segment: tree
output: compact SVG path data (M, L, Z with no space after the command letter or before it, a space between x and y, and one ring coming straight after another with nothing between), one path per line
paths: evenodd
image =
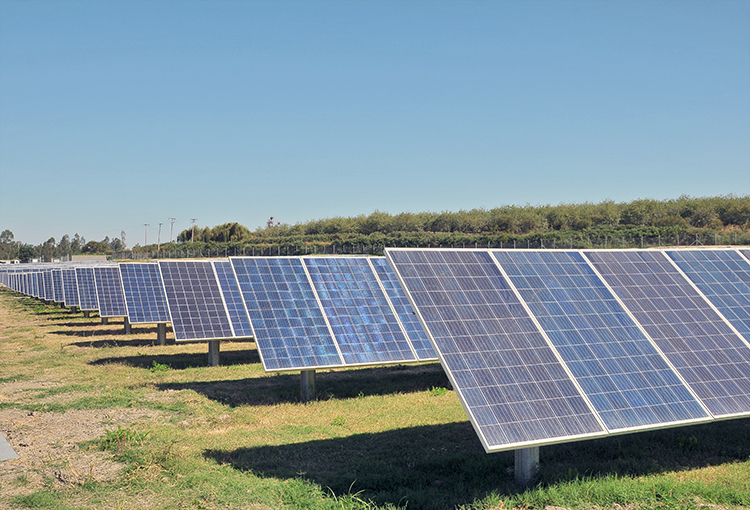
M58 249L60 254L69 254L71 251L71 243L69 235L65 234L61 239L58 245Z
M9 230L4 230L0 235L0 259L10 259L15 258L16 253L18 245L18 243L14 242L14 237L13 233Z
M76 233L71 243L71 251L74 253L80 253L83 245L85 244L85 239L81 237L78 233Z
M110 241L109 246L112 251L120 251L124 249L123 243L122 243L121 239L117 238L115 238Z
M21 262L27 263L31 261L32 259L37 257L37 250L34 246L27 244L22 244L19 249L19 257L18 257Z

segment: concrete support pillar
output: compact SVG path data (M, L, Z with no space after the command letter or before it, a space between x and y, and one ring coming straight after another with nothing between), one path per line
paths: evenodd
M158 323L157 326L157 344L161 346L167 345L166 344L166 323Z
M86 318L90 318L90 310L84 310L83 313L83 317Z
M311 401L315 399L315 370L314 369L310 370L302 370L300 374L301 374L300 386L301 392L301 398L303 402L307 402Z
M108 324L108 317L102 317L101 319L101 323L104 324Z
M531 447L515 450L515 480L517 485L524 486L528 486L535 480L538 473L539 463L539 447Z
M212 340L208 342L209 351L208 349L208 365L213 367L214 366L219 366L219 362L220 342L219 340Z
M132 330L131 325L127 316L125 317L124 318L124 334L128 335L131 334Z

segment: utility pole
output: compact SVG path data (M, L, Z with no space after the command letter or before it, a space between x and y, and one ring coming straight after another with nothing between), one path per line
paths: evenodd
M160 239L162 223L158 223L159 227L158 231L157 248L157 252L159 251L160 247Z
M176 218L170 217L169 219L171 224L170 231L170 243L174 242L173 241L173 228Z
M143 224L145 228L145 234L144 247L148 244L147 241L147 232L148 226L151 224Z
M193 218L192 220L191 218L192 226L191 243L194 241L195 225L195 223L197 219Z

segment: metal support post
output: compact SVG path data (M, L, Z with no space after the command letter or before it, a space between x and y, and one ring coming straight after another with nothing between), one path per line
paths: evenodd
M213 367L215 366L219 366L219 362L220 342L219 340L212 340L208 342L209 351L208 349L208 365Z
M301 393L301 398L303 402L307 402L311 401L315 399L315 370L313 369L311 370L302 370L300 374L301 374L301 387L300 385Z
M131 334L132 329L128 317L124 317L124 334L129 335L127 334Z
M64 309L65 307L65 303L63 302L60 303L60 308Z
M517 485L524 486L528 486L534 481L538 472L539 462L539 447L529 447L515 450L515 480Z
M102 317L101 319L101 323L104 324L108 324L108 317Z
M167 345L166 344L166 323L158 323L157 326L157 344L161 346Z
M83 317L86 318L90 318L90 310L84 310L83 313Z

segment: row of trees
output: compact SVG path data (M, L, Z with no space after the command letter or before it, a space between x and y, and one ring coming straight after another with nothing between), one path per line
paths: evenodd
M670 200L642 199L619 203L609 200L598 203L567 204L535 206L505 206L489 209L391 214L379 211L354 217L335 217L291 225L272 222L253 231L236 222L210 227L194 227L178 233L177 242L161 244L159 250L179 251L189 242L192 249L222 251L256 247L261 250L284 246L319 247L349 245L424 246L532 242L544 243L599 238L659 239L669 237L713 238L717 242L731 230L742 231L741 240L746 237L750 228L750 196L728 195L696 198L685 196ZM15 242L12 232L6 230L0 236L0 259L21 259L40 258L47 261L73 254L122 252L126 248L120 238L88 242L76 233L72 239L66 234L57 243L54 237L36 247ZM131 250L135 253L157 252L157 245L141 247L137 245Z
M726 227L750 228L750 196L727 196L696 198L684 196L671 200L640 199L622 204L609 200L598 203L567 204L536 206L506 206L489 209L415 213L405 212L395 215L380 211L354 217L336 217L295 224L274 224L251 231L237 223L229 223L211 228L207 227L186 229L178 235L178 242L227 243L249 241L266 238L344 235L351 236L367 236L377 233L385 235L425 233L506 234L525 234L557 231L618 230L640 228L657 228L669 232L686 231L692 228L719 230Z
M750 196L727 196L695 198L684 196L677 199L661 201L650 199L643 199L622 203L607 200L599 203L567 204L536 206L506 206L489 209L476 209L453 212L440 212L402 213L395 215L379 211L355 217L337 217L292 225L277 225L258 229L254 234L263 237L333 234L362 234L367 235L377 232L388 235L394 233L441 232L526 234L550 231L581 231L589 229L631 229L635 227L674 227L686 229L690 227L718 229L728 226L750 228Z
M6 229L0 235L0 260L11 260L16 259L27 262L33 259L48 261L65 258L75 254L100 254L116 252L124 249L122 241L118 238L111 240L107 236L101 241L86 241L83 237L76 233L72 239L66 234L61 237L58 243L53 236L37 246L16 241L13 232Z

